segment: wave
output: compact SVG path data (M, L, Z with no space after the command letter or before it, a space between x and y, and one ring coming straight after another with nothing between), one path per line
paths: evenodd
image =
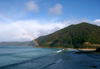
M59 60L54 63L58 63L62 61L62 59L59 59Z
M62 61L62 59L60 59L56 61L44 66L45 67L43 67L39 69L44 69L48 67L53 65Z
M53 53L59 53L65 50L66 49L62 49L60 50L59 50Z

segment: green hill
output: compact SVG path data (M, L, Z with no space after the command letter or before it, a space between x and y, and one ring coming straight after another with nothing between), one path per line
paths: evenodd
M84 22L76 25L71 25L55 32L46 36L43 36L43 38L41 37L37 38L37 39L36 39L41 47L54 47L58 48L56 47L67 48L95 48L99 46L100 42L100 26L94 25ZM42 39L39 43L39 40L38 39L39 39L42 38Z

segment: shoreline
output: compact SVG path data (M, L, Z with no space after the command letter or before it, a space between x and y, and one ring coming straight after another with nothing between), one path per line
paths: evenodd
M78 49L74 48L62 48L50 47L40 47L43 48L51 48L62 49L73 49L78 50L89 51L95 51L97 49L95 48L82 48Z

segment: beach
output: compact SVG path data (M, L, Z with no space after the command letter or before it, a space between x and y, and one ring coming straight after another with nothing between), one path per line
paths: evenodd
M95 51L97 49L76 49L78 50L89 51Z

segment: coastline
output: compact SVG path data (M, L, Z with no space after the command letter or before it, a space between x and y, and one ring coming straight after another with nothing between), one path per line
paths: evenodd
M73 49L78 50L89 51L95 51L97 49L95 48L78 48L80 49L74 48L64 48L58 47L60 48L54 47L40 47L43 48L51 48L62 49Z

